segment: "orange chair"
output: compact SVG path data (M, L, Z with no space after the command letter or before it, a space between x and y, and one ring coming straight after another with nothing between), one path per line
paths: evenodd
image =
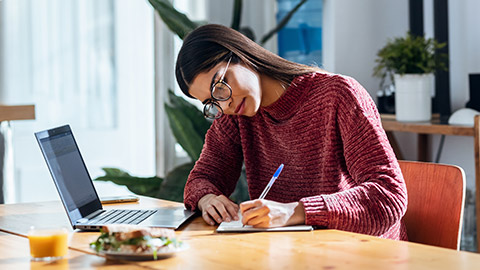
M407 161L399 161L400 166L405 180L408 194L408 206L407 211L403 219L406 225L409 241L419 243L454 249L459 250L465 195L465 174L462 168L453 165L449 165L432 163Z

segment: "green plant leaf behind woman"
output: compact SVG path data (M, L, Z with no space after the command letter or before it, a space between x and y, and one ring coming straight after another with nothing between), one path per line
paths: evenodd
M141 195L152 197L156 196L161 185L164 179L156 176L150 177L140 177L132 176L128 173L118 168L113 168L105 167L101 169L105 172L105 175L96 178L95 181L109 181L114 183L118 185L122 185L127 187L130 191L136 194Z
M196 28L199 24L192 21L183 13L176 10L171 3L167 0L149 0L149 2L154 8L158 13L161 18L172 32L176 34L182 39L191 31Z
M165 109L167 113L170 127L177 141L193 161L197 160L199 158L203 145L205 139L205 135L211 124L195 106L185 100L181 97L177 96L169 89L169 97L170 105L165 103Z

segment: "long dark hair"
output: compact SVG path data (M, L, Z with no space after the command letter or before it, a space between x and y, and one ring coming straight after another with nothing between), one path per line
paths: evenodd
M237 63L242 62L257 72L271 77L279 81L285 85L289 85L295 76L319 71L323 71L319 68L291 62L267 50L237 31L225 26L214 24L208 24L199 27L188 34L185 38L177 58L175 74L178 84L185 95L192 97L189 93L189 87L196 75L200 73L208 71L221 62L227 60L232 57L231 63Z

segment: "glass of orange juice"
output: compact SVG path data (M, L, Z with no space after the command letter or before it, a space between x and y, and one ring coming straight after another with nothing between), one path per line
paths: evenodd
M63 258L67 254L68 248L68 231L65 227L55 228L47 228L31 227L28 233L28 237L30 246L30 252L32 260L36 261L55 260Z

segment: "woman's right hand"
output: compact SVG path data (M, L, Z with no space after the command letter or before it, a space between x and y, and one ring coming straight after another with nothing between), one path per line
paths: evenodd
M198 203L198 209L202 211L202 216L206 223L214 226L215 222L220 223L224 221L229 222L233 220L239 220L238 216L239 206L223 195L207 194L200 199Z

